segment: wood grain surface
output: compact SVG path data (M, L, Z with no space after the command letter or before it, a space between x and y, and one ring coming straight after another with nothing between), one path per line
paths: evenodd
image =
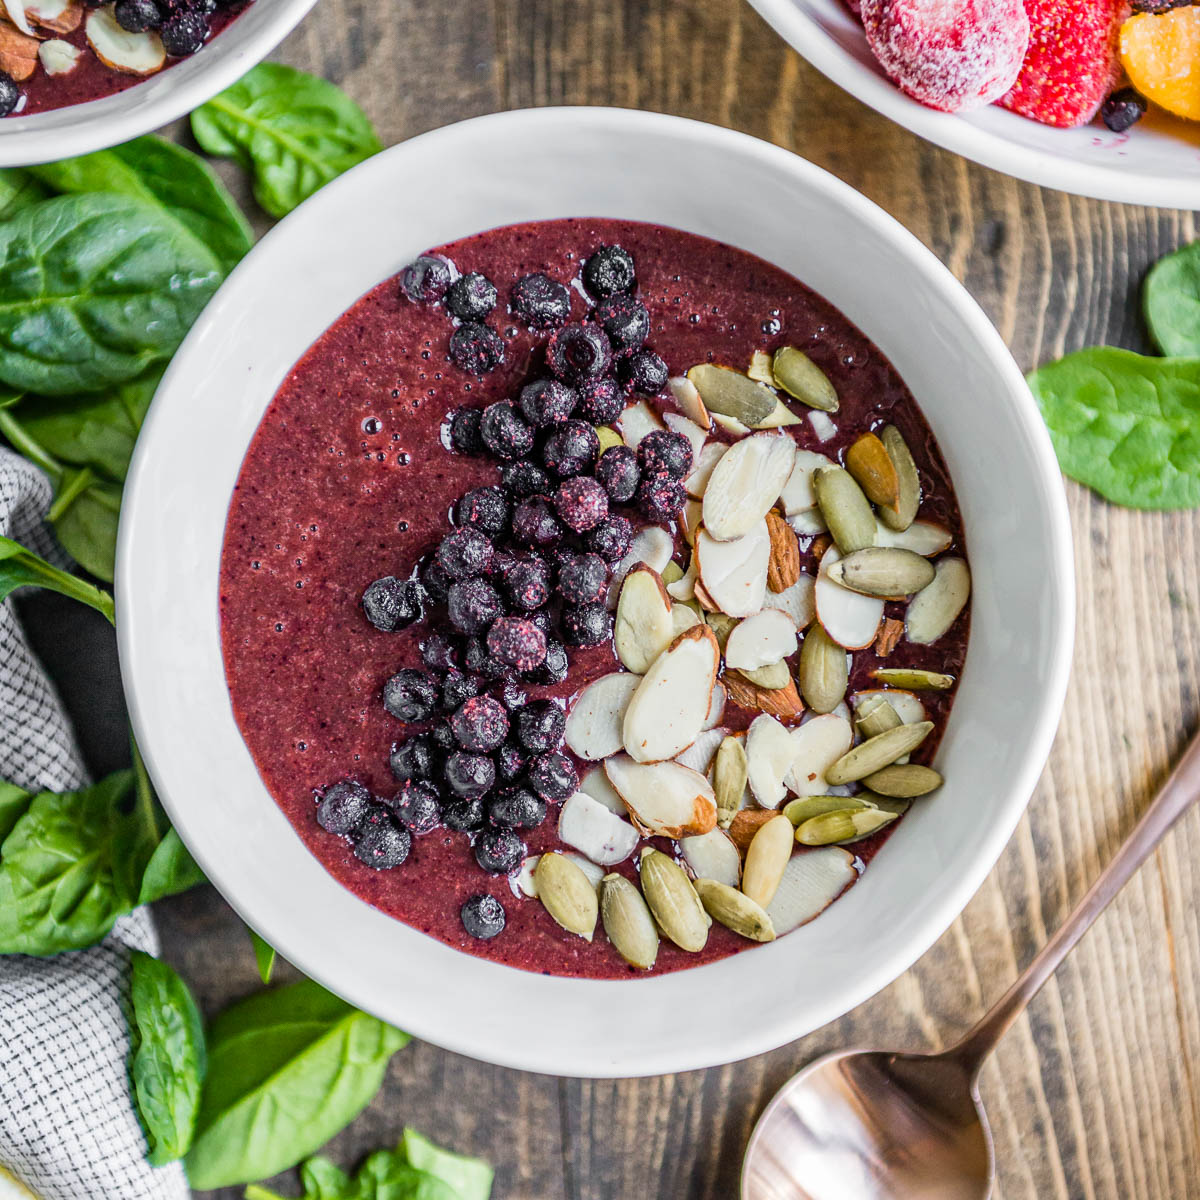
M766 1056L704 1072L610 1083L555 1079L495 1068L416 1043L396 1057L375 1104L330 1148L344 1163L397 1138L404 1122L496 1163L498 1200L686 1200L735 1197L742 1152L758 1112L791 1072L823 1051L855 1044L935 1049L963 1030L1005 987L1109 859L1200 716L1200 513L1152 514L1114 509L1080 487L1069 485L1079 589L1077 651L1065 715L1048 769L1012 842L961 918L917 965L874 999L818 1033ZM1146 348L1134 297L1149 263L1196 234L1194 214L1093 202L1019 183L923 143L844 94L801 60L740 0L321 0L275 57L334 79L365 107L387 145L467 116L508 108L554 104L611 104L665 111L733 127L797 151L863 191L922 238L979 299L1024 368L1092 342ZM996 1200L1158 1200L1200 1193L1200 816L1194 811L1131 884L1003 1043L982 1077L1000 1165ZM209 888L161 905L167 954L185 971L209 1012L256 986L252 955L237 920ZM644 186L654 186L655 163L646 162Z

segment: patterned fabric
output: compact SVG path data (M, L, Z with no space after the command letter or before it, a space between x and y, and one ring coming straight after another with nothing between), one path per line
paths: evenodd
M87 950L48 958L0 956L0 1162L44 1200L180 1200L189 1193L181 1165L152 1168L145 1162L146 1144L133 1107L127 1072L128 961L131 948L157 953L157 940L149 912L144 908L120 920L102 944ZM71 728L55 692L29 648L9 603L0 606L0 776L27 789L71 790L87 780ZM42 521L52 493L44 476L20 457L0 448L0 531L60 565L67 563Z

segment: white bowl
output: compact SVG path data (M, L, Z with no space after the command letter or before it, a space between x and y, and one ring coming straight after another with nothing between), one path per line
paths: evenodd
M175 357L149 413L126 488L117 565L120 654L135 732L167 811L206 873L243 917L299 968L353 1002L438 1045L496 1063L557 1074L623 1076L697 1068L769 1050L833 1020L897 977L946 929L988 873L1025 807L1051 744L1065 689L1072 644L1073 582L1070 529L1060 476L1040 416L1008 351L977 305L929 251L885 213L830 175L777 147L716 127L648 113L588 108L521 111L470 120L393 147L329 185L269 233L225 282ZM710 965L652 979L602 982L538 976L461 953L375 910L336 883L302 843L265 790L234 721L223 673L217 607L219 558L227 507L245 450L270 399L298 357L356 299L427 247L514 221L589 215L653 221L730 242L788 269L833 302L888 354L923 406L957 482L975 577L972 638L958 700L939 757L948 782L939 796L914 808L859 883L815 922L775 942ZM737 994L754 1017L737 1022L716 1019L712 997ZM454 185L412 187L413 179Z
M840 0L749 0L786 41L826 76L864 103L923 138L991 168L1037 184L1100 199L1183 209L1200 209L1200 124L1177 120L1157 111L1125 134L1114 134L1098 123L1067 130L1051 128L995 106L960 115L936 112L907 97L884 75L867 44L861 24Z
M316 0L258 0L199 52L117 94L56 110L0 120L0 167L13 167L52 161L114 146L156 129L188 113L237 80L271 52L308 12Z

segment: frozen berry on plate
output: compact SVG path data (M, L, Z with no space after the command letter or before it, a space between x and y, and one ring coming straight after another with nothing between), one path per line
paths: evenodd
M612 348L608 337L600 327L592 324L570 324L556 331L547 342L546 359L550 370L556 378L570 385L578 385L588 379L605 374L612 360Z
M398 782L403 783L413 780L423 780L431 778L435 769L435 754L430 740L424 736L417 736L393 743L389 758L389 765L393 775Z
M443 712L449 713L458 709L465 701L478 693L479 687L478 682L471 676L452 669L443 676L440 687L440 704Z
M529 703L516 714L515 730L518 741L527 750L533 753L542 753L556 749L561 743L565 731L566 717L564 710L551 700L540 700Z
M610 572L604 560L596 553L588 552L573 557L560 567L558 577L558 588L564 603L575 606L593 603L601 599L606 589Z
M653 430L642 438L637 448L637 460L643 474L664 473L677 480L682 480L692 470L693 454L690 441L683 434L662 430Z
M528 756L524 749L510 739L495 751L492 756L495 767L496 778L505 783L512 782L522 774L528 760Z
M163 14L155 0L117 0L113 10L113 17L121 28L134 33L160 29L163 21Z
M480 433L483 444L494 456L503 460L511 460L525 457L534 446L534 431L521 415L512 401L502 400L491 404L484 409L481 420Z
M648 520L657 524L666 524L675 519L683 507L687 498L683 486L678 480L663 472L652 475L644 475L638 487L635 498L638 509Z
M528 771L529 786L545 801L554 802L565 800L578 789L578 774L570 758L561 753L551 752L537 756L530 764Z
M481 376L488 373L504 362L505 350L503 339L487 325L475 322L465 322L453 331L449 340L449 357L454 366L467 373L477 376Z
M513 287L511 295L512 312L531 329L542 330L553 328L565 323L569 317L571 304L570 292L566 286L541 273L535 273L522 276Z
M558 426L546 441L542 451L543 462L548 469L561 479L589 472L599 455L599 440L594 428L587 422L575 419L571 419Z
M595 308L594 318L608 336L616 351L631 351L639 349L643 345L650 333L650 317L646 306L632 295L618 294L601 301Z
M632 292L636 284L636 270L632 255L622 247L615 245L603 245L587 258L583 270L583 281L585 286L594 297L601 299L620 293Z
M567 655L564 646L558 641L548 637L545 661L533 671L526 674L524 678L529 682L536 685L545 686L561 683L566 677L569 667Z
M634 449L623 445L610 447L601 454L595 469L595 477L608 494L610 500L615 503L627 503L634 497L641 475Z
M374 581L364 591L361 601L365 616L374 627L384 632L394 632L410 625L422 618L424 594L421 584L414 580L401 580L388 576Z
M361 826L371 807L372 802L370 793L366 787L357 781L343 780L326 787L321 794L316 815L317 823L328 832L340 835L351 835Z
M489 653L500 662L520 672L533 670L544 661L546 650L546 635L529 620L516 617L503 617L494 621L487 634L487 645Z
M501 584L513 608L523 611L531 611L539 608L547 602L550 594L549 571L544 561L535 557L529 561L519 560L501 576Z
M385 815L376 823L368 823L360 832L354 841L354 854L360 861L377 870L390 869L401 865L407 858L411 848L411 834L390 815Z
M519 397L519 406L524 417L531 425L542 427L557 424L568 419L576 407L577 399L576 393L567 385L556 379L543 379L529 383L522 390Z
M0 70L0 117L7 116L13 112L20 100L21 94L19 87L13 77L5 71Z
M486 755L459 750L452 753L446 761L445 776L447 785L456 796L467 799L485 795L493 787L496 777L496 767L492 759Z
M481 637L472 637L467 642L464 655L464 666L466 670L487 680L501 678L506 672L506 668L488 652L485 639Z
M1101 106L1101 117L1107 128L1117 133L1125 132L1140 120L1147 112L1147 102L1134 88L1126 87L1111 94Z
M495 588L488 581L478 578L472 578L454 583L450 588L447 599L447 615L451 624L462 633L475 634L483 631L498 617L503 615L504 607L501 599Z
M419 836L429 833L440 824L441 816L440 799L436 788L428 781L409 781L393 801L392 807L400 823L413 835Z
M517 786L496 793L487 804L488 816L493 825L506 828L536 828L545 820L547 804L529 788Z
M453 267L449 260L437 255L421 255L401 271L400 286L402 294L414 303L429 303L442 299L453 280Z
M481 434L482 409L467 407L463 407L454 411L450 418L449 435L452 450L459 453L471 455L483 454L485 447Z
M202 48L210 33L208 21L201 13L193 11L182 11L175 14L161 26L160 36L163 48L167 55L174 57L184 57L192 55Z
M487 535L474 526L468 526L456 530L445 536L439 544L436 553L436 560L448 577L453 580L460 580L475 575L486 574L490 567L495 550Z
M566 526L576 533L582 533L596 525L608 515L608 495L602 485L590 476L580 475L563 481L554 495L554 506L559 517Z
M629 551L633 537L633 527L629 520L619 515L611 514L584 536L584 543L587 549L598 554L608 563L616 563Z
M450 635L440 632L434 632L419 646L423 662L429 669L443 671L455 668L458 664L459 650L457 643Z
M543 496L532 496L521 501L514 509L512 521L512 537L519 544L531 546L544 546L552 544L561 538L562 531L549 501Z
M432 677L425 671L413 668L404 668L394 675L385 683L383 691L383 706L390 714L400 720L409 723L427 720L432 714L438 699L438 690Z
M564 610L560 618L564 641L569 645L581 647L601 645L612 637L612 617L603 603L592 603Z
M503 904L495 897L486 893L470 896L460 909L460 918L464 928L469 935L477 939L486 940L496 937L504 930L506 918Z
M448 801L442 808L442 824L448 829L461 832L472 832L482 828L486 818L486 813L482 797L472 797Z
M618 360L617 367L618 379L627 392L649 397L657 395L666 389L669 373L666 363L655 351L648 349L640 349Z
M481 833L475 843L474 850L477 862L484 871L495 874L507 874L516 868L526 853L526 847L517 834L508 829L492 828Z
M497 300L497 290L494 284L479 272L469 272L462 275L451 284L445 293L444 304L449 312L463 322L482 322L495 307Z
M455 507L454 518L457 525L464 528L472 526L491 538L495 538L501 535L507 527L511 510L509 501L503 489L493 484L472 489L460 498Z
M509 717L501 702L490 696L478 696L467 700L450 719L450 727L459 745L466 750L489 753L503 743L509 732Z
M606 375L581 382L577 389L578 400L575 415L595 425L604 425L616 420L622 412L626 403L626 396L611 376Z

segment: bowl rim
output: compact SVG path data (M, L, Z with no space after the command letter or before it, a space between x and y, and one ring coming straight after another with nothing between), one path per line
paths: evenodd
M119 93L39 113L6 118L0 124L0 167L19 167L59 160L115 146L160 128L192 111L232 84L274 50L312 8L317 0L257 0L196 55L175 63Z
M930 142L994 170L1034 184L1100 200L1187 210L1200 209L1200 177L1190 181L1168 174L1123 170L1107 165L1083 163L1032 147L1020 147L988 130L966 123L959 115L932 110L907 96L892 82L861 64L794 0L748 0L758 13L797 53L846 92L889 119ZM1025 120L1013 113L1013 120Z
M294 920L287 926L256 921L239 900L237 883L222 863L199 851L196 860L233 908L303 972L366 1011L393 1010L390 1016L416 1037L489 1063L554 1075L598 1078L667 1073L731 1062L777 1048L843 1015L896 979L947 930L992 869L1026 807L1048 756L1065 696L1073 649L1074 585L1072 542L1065 490L1044 425L1023 377L1002 339L969 293L925 245L886 212L826 171L788 151L742 133L680 117L616 108L532 108L478 117L427 133L383 152L334 181L299 209L326 216L337 210L341 198L387 176L394 159L402 159L411 145L463 133L501 140L512 126L527 127L547 138L564 124L576 134L587 125L635 138L639 132L683 140L686 145L753 155L828 201L847 208L855 220L872 224L905 254L924 283L954 305L1003 382L1030 438L1034 470L1046 486L1049 540L1062 568L1047 621L1053 650L1032 736L980 851L951 878L915 933L864 967L857 983L785 1020L743 1023L717 1042L662 1049L643 1055L631 1071L629 1061L615 1063L587 1039L576 1039L569 1062L560 1047L516 1039L498 1042L477 1032L469 1023L449 1029L435 1021L399 1014L404 1002L382 996L360 979L332 979L322 963L330 958L328 948L303 938ZM116 560L117 632L123 682L132 725L155 783L165 777L156 742L146 736L152 716L139 695L135 643L138 597L133 586L139 513L154 504L153 491L144 491L151 445L167 410L160 401L189 368L187 346L201 349L216 321L210 304L171 363L149 412L128 476ZM595 981L550 977L539 982L551 1003L582 985L593 988L600 1003L604 989L653 986L658 981ZM244 262L251 263L267 244L286 237L297 219L294 213L269 232ZM187 844L187 815L165 791L161 801Z

